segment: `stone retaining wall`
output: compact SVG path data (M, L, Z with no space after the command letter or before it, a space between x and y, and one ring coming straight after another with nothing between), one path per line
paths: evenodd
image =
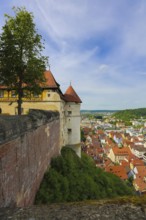
M69 204L58 204L46 206L35 206L26 208L8 209L0 209L0 219L5 220L11 219L12 220L145 220L146 218L146 207L143 205L135 206L129 203L125 204L109 204L97 205L99 204L89 205L90 204L82 205L76 204L74 203L73 205Z
M0 116L0 207L21 206L25 206L32 205L34 201L35 195L38 189L43 177L44 173L49 165L52 157L57 156L60 152L60 139L59 141L60 133L60 121L58 112L45 111L39 110L31 110L28 115L18 116Z

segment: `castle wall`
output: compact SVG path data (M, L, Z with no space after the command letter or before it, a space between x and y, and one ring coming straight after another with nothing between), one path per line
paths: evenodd
M23 98L22 108L23 110L22 114L27 114L29 111L29 109L39 109L48 111L56 111L60 112L60 146L64 146L65 144L65 135L64 130L63 128L65 127L64 122L65 124L64 117L64 101L60 99L60 95L56 92L50 89L46 89L38 96L40 97L32 98L32 100L25 98ZM16 98L10 98L10 100L4 101L6 100L8 96L7 91L5 91L5 95L3 100L3 98L0 98L0 107L2 111L2 114L13 115L17 115L17 107L18 105L16 101L18 99ZM11 93L10 96L11 97Z
M36 110L32 110L29 115L17 116L0 116L0 207L15 206L25 206L32 205L34 201L35 195L38 189L44 174L50 163L51 158L60 154L60 136L58 135L60 132L60 124L59 113L55 112Z

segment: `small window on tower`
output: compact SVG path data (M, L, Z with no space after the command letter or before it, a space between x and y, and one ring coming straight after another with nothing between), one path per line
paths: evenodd
M72 129L68 129L68 133L71 133Z
M71 115L72 113L72 111L68 111L68 115Z

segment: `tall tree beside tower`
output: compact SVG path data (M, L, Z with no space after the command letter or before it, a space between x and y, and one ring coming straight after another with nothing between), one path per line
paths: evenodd
M14 17L5 14L6 19L5 24L2 28L2 32L0 36L0 84L7 86L7 87L16 91L16 95L18 95L18 114L21 115L22 104L22 100L26 93L27 92L40 93L40 85L44 80L44 71L46 68L48 58L42 55L42 52L44 48L41 35L38 34L34 23L33 21L33 17L32 13L27 12L25 8L13 8L15 14Z

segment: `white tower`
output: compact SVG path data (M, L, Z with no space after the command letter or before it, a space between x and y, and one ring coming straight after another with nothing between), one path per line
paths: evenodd
M65 100L66 102L65 107L66 125L66 145L68 145L76 152L79 157L81 157L81 152L80 135L80 106L82 102L81 100L71 85L70 85L66 91L64 95Z

